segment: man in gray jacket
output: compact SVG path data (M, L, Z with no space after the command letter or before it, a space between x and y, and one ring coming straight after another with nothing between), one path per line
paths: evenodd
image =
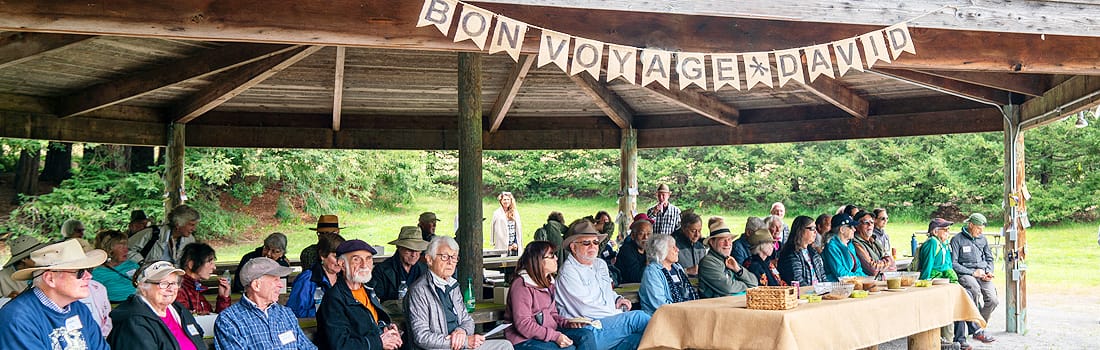
M950 245L953 268L958 276L959 284L967 290L971 297L980 308L980 312L984 319L988 322L993 311L998 304L997 292L993 281L993 257L986 239L982 234L987 221L983 214L973 213L963 222L967 224L961 232L953 237L950 241ZM974 339L986 343L990 343L994 341L993 337L985 333L983 329L978 329L975 323L970 323L971 331Z
M410 287L405 300L405 306L413 344L423 349L513 349L512 344L506 340L486 340L484 336L474 333L474 321L465 308L458 282L453 276L457 265L459 247L456 241L448 236L436 235L426 250L426 260L430 273L421 275Z

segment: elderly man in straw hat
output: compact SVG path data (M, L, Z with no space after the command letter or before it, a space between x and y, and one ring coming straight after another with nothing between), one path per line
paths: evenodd
M641 311L628 311L632 305L630 301L613 291L611 278L606 263L597 257L599 244L605 237L597 231L589 221L580 221L572 227L570 235L563 239L569 255L560 270L555 300L562 315L568 318L585 318L597 321L602 325L598 328L591 325L584 326L594 332L598 349L636 349L651 316Z
M680 227L681 214L681 210L669 202L671 192L668 186L662 183L657 187L656 194L657 203L646 211L647 215L654 221L653 234L663 234L667 235L671 234Z
M13 278L13 274L18 270L34 267L36 263L29 257L33 252L49 244L41 242L39 239L29 236L21 236L10 242L9 247L12 256L0 271L0 297L9 297L13 298L27 289L28 285L25 281L17 281Z
M146 261L165 260L177 263L183 248L188 244L196 242L193 232L201 217L198 211L186 205L178 205L167 214L167 224L149 227L140 231L129 237L129 259L139 263Z
M0 310L0 343L6 349L110 349L91 312L86 305L78 301L89 296L90 269L102 264L108 256L104 251L96 249L85 253L77 242L71 240L45 246L30 254L36 266L16 271L13 276L16 280L33 279L33 287L11 301Z
M752 274L745 270L736 259L731 256L733 248L734 235L721 217L715 217L710 220L711 224L709 228L710 233L704 242L711 250L700 260L698 282L702 298L712 298L743 294L749 288L756 287L758 283Z
M343 242L337 249L336 253L341 262L342 272L337 283L326 292L317 314L318 327L315 339L320 349L381 349L390 350L400 348L403 343L400 331L382 307L372 289L366 285L373 278L373 257L377 252L373 247L364 241L356 239Z
M260 257L251 260L245 264L240 273L242 281L247 287L241 300L224 310L215 321L215 345L217 349L227 350L262 349L266 350L283 349L303 349L310 350L318 348L306 337L299 325L298 321L291 309L277 303L283 284L283 278L291 273L290 267L281 266L273 260L265 257Z
M318 217L318 221L316 227L308 229L316 232L318 236L324 233L340 233L340 230L345 227L340 227L338 215L322 215ZM313 264L319 262L321 257L318 252L317 244L313 244L303 249L300 254L300 262L303 269L309 269Z
M422 252L428 248L429 242L422 240L422 232L420 228L412 226L403 226L397 239L388 243L397 247L396 254L377 265L374 270L374 277L370 283L378 297L383 302L403 299L408 289L408 286L427 270L427 266L421 259ZM399 303L397 309L401 309Z

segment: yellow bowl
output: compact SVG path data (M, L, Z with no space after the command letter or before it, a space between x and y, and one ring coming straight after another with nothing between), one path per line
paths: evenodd
M869 292L865 290L855 290L857 291L853 291L850 297L853 298L866 298L869 294Z

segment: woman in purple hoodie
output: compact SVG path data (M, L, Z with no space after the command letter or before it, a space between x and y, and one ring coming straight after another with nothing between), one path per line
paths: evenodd
M558 264L555 247L548 241L533 241L527 245L518 261L517 276L511 281L504 318L505 322L511 322L512 326L505 330L505 336L514 345L515 349L563 349L596 350L595 334L590 330L582 328L582 324L569 322L559 314L553 298L555 291L553 276L557 272Z

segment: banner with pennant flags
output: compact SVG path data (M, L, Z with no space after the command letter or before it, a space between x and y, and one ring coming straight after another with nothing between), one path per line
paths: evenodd
M470 40L480 49L492 54L506 52L514 61L518 61L528 30L540 30L537 58L537 68L552 64L568 75L587 74L599 82L602 71L606 71L606 82L620 79L631 84L649 85L655 83L670 90L675 72L677 86L681 89L694 85L704 90L716 91L726 88L749 90L761 85L770 88L780 88L793 81L804 84L813 82L821 76L832 78L843 76L852 70L862 71L880 62L889 63L899 58L903 52L915 55L916 50L906 21L886 28L824 44L765 52L717 53L676 52L652 48L638 48L579 37L527 24L458 0L425 0L416 27L434 26L445 36L450 36L449 30L457 20L454 42ZM742 79L747 83L743 88L740 83Z

